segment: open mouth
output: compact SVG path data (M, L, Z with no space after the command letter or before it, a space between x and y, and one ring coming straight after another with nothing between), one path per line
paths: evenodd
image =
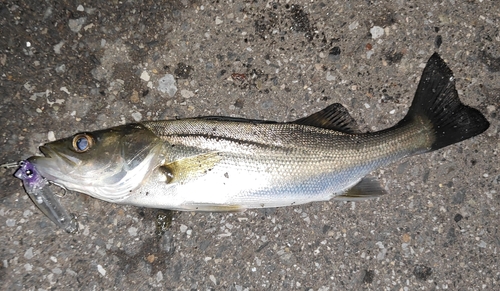
M50 158L51 156L52 151L46 146L40 146L39 149L40 151L45 157Z
M33 162L39 162L42 160L47 160L52 158L53 157L58 156L48 147L44 146L40 146L39 149L42 154L40 156L39 154L28 158L28 161Z
M52 147L45 145L39 147L40 151L43 155L44 156L39 156L34 158L37 159L48 161L52 161L54 163L58 163L60 167L61 166L65 163L71 165L71 166L75 166L81 163L81 160L77 157L70 154L72 153L67 153L56 150L58 149L54 150Z

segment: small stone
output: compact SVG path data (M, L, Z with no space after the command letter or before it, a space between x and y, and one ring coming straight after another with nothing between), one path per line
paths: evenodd
M155 258L154 254L150 254L152 255L147 256L147 258L146 258L149 263L153 263L154 262L156 257Z
M377 39L383 36L384 34L384 29L381 27L379 26L375 26L371 28L370 31L371 34L373 39Z
M131 114L133 118L136 122L138 122L142 120L142 114L139 112L134 112Z
M329 51L329 53L328 58L333 61L340 59L341 50L340 47L336 46Z
M106 270L99 264L98 263L97 268L98 272L103 276L107 275L106 274Z
M16 224L16 220L14 219L7 219L6 222L7 226L12 227L14 227Z
M29 247L31 248L28 248L24 254L24 258L28 260L32 258L33 258L34 254L33 256L33 247Z
M187 231L186 230L189 228L187 226L182 224L180 227L180 231L183 233Z
M359 24L359 23L360 22L356 21L350 24L349 25L348 27L351 31L357 28L358 28Z
M55 70L58 73L62 73L66 72L66 65L64 64L61 65L56 67Z
M336 78L336 76L331 74L331 73L329 70L326 74L326 80L329 81L334 81Z
M175 82L174 76L170 74L167 74L159 80L158 90L164 93L166 93L171 97L173 97L177 91L177 88Z
M413 275L419 280L426 281L432 274L432 268L424 265L416 265L413 271Z
M209 277L211 281L215 284L216 284L216 279L214 275L210 275Z
M140 77L143 80L147 82L150 80L150 76L148 72L147 71L143 71Z
M91 24L85 26L84 29L86 31L90 29L95 26L93 23L89 23Z
M216 20L215 21L216 25L222 24L223 22L218 15L217 17L216 15Z
M135 103L139 103L140 101L139 95L138 91L134 90L133 91L130 97L130 101L135 104Z
M82 18L74 19L70 19L68 25L69 23L69 26L70 30L76 33L80 31L82 27L86 20L86 17L80 17Z
M182 91L181 89L181 96L185 98L190 98L194 96L195 94L191 91L183 89Z
M133 227L131 227L128 229L128 233L132 236L136 236L137 234L137 228Z
M77 11L83 12L84 10L84 9L83 5L80 4L79 6L78 4Z
M61 49L63 46L65 42L63 41L62 41L57 44L53 46L53 49L56 54L61 54Z
M157 271L159 272L156 274L156 279L158 282L163 280L163 275L161 271Z
M30 84L28 83L30 82L26 82L23 86L30 94L35 88L35 86L33 86Z
M55 135L53 131L49 131L47 135L48 140L51 141L51 142L56 140Z
M402 237L402 240L405 244L406 243L410 242L411 238L411 237L408 233L404 233Z
M370 59L373 54L374 54L374 50L370 50L366 52L366 55L367 59Z
M182 79L186 79L190 77L192 70L193 72L193 67L182 62L181 62L179 63L178 63L176 68L174 71L175 76L178 78Z
M70 94L69 90L65 87L61 87L60 90L60 91L64 92L69 95L70 95Z

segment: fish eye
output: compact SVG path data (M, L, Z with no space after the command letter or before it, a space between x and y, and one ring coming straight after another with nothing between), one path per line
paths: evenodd
M73 149L77 152L81 153L87 151L93 146L94 142L93 138L88 134L84 133L80 134L77 134L73 139Z

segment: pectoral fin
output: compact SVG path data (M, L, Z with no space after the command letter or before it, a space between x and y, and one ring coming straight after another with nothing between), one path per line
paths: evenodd
M380 183L372 178L364 177L361 181L341 195L335 196L334 199L341 201L357 201L377 198L383 195L387 194L387 191L381 187Z
M163 165L159 169L165 177L167 183L183 183L191 179L195 179L204 175L214 167L221 159L220 155L216 152L202 154L177 160L173 162Z

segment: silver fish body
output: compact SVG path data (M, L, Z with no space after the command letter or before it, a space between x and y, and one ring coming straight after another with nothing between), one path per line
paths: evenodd
M452 72L438 55L434 53L425 68L413 102L406 117L396 125L388 129L372 133L357 132L354 120L340 104L334 104L311 116L287 123L217 117L210 117L137 123L89 133L83 133L47 144L40 149L44 155L30 158L42 176L71 190L78 191L109 202L157 208L197 211L237 211L250 208L275 207L294 205L332 199L360 199L377 197L385 192L373 179L363 178L373 170L408 156L435 150L477 135L486 130L490 125L480 112L461 103L456 92Z
M168 154L160 164L172 165L157 167L133 194L124 198L123 203L150 207L186 210L237 210L249 208L274 207L287 206L315 201L329 200L355 185L370 172L379 167L408 156L428 149L429 141L417 134L418 128L410 126L391 131L369 134L350 134L299 124L266 124L190 119L186 120L150 122L142 124L151 130L164 141L168 149ZM181 163L189 163L189 169L182 169Z

